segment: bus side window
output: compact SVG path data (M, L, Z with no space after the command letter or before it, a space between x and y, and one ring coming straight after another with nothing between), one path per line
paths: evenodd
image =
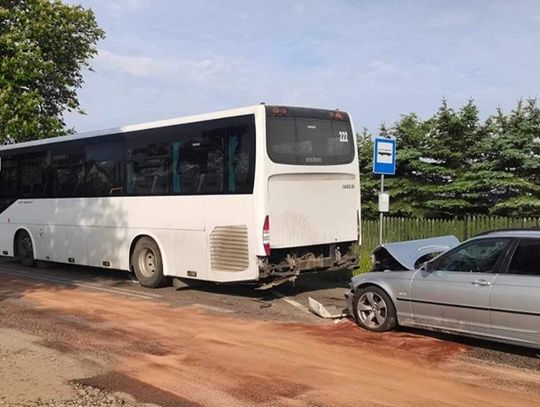
M62 151L53 151L52 156L51 170L52 178L52 196L58 198L79 197L84 195L85 166L84 154L82 148L80 150L73 148Z
M208 158L207 157L206 150L202 144L200 137L190 136L181 145L179 153L179 158L176 170L180 181L181 194L194 194L198 193L202 175L205 171L205 165Z
M114 195L122 195L122 152L120 143L110 143L106 144L99 144L95 146L86 146L86 195L93 197L102 197Z
M0 174L0 212L2 212L18 198L17 160L12 157L3 156L2 159Z
M225 129L219 128L200 133L195 133L187 136L180 149L180 155L177 170L180 180L182 194L220 194L224 192L224 141Z
M247 125L228 128L227 147L227 155L228 193L251 193L253 185L254 169L251 163L254 158L253 143L254 145L254 129Z
M173 164L172 162L173 174L173 192L176 194L181 194L182 192L180 175L178 170L180 163L180 150L181 146L179 142L175 142L172 144Z
M47 152L40 152L42 153L27 154L20 157L19 181L20 195L23 198L37 198L46 197L48 192L47 183L48 176L47 176L50 160L50 154Z
M18 186L17 177L17 162L14 158L8 157L2 157L2 168L0 172L0 198L17 198L17 184Z
M228 192L232 193L236 192L237 175L237 168L239 161L239 154L236 152L239 148L241 140L240 137L234 134L229 134L227 138L227 161L228 169L227 167L228 181Z
M224 192L224 136L225 132L224 129L218 129L213 131L203 134L204 145L206 150L206 154L202 156L202 160L206 157L206 162L201 162L202 166L199 168L204 169L198 189L198 193L209 194L219 194Z
M148 195L169 195L170 189L171 147L170 143L152 143L154 144L139 145L128 148L127 157L127 189L129 195L147 196Z

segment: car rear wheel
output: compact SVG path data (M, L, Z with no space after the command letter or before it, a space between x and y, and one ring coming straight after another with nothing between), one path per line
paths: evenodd
M397 325L397 318L394 304L384 290L374 286L369 286L364 288L358 289L355 293L354 305L355 319L360 326L371 331L381 332L394 329Z

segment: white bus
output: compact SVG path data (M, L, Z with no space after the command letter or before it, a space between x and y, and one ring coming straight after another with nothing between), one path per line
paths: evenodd
M117 129L0 146L0 256L15 256L23 265L33 266L37 260L133 271L144 287L163 287L172 277L217 282L254 282L265 288L295 279L303 271L350 269L359 263L355 247L360 241L360 202L359 169L355 135L349 115L342 111L292 107L261 105L127 127Z

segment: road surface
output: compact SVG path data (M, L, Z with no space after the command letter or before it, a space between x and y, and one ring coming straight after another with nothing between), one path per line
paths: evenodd
M375 334L361 330L349 321L334 323L318 319L303 310L308 295L339 304L346 285L339 282L301 282L295 287L281 288L278 293L257 293L249 287L203 285L198 288L147 290L134 283L124 273L56 265L35 269L26 269L9 260L1 260L0 266L0 405L29 405L37 400L68 400L76 396L76 385L90 386L127 399L130 405L193 406L446 406L538 406L540 402L540 362L531 351L409 331Z

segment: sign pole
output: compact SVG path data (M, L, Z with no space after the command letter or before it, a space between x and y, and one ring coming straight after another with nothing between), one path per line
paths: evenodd
M374 139L374 148L373 173L381 176L381 183L379 197L379 245L383 245L384 213L389 211L389 195L384 192L384 175L394 175L396 171L396 142L395 140L383 137L379 137Z
M382 245L383 243L383 226L384 216L384 212L380 211L379 230L379 245ZM384 174L381 174L381 188L380 193L383 194L384 192Z

